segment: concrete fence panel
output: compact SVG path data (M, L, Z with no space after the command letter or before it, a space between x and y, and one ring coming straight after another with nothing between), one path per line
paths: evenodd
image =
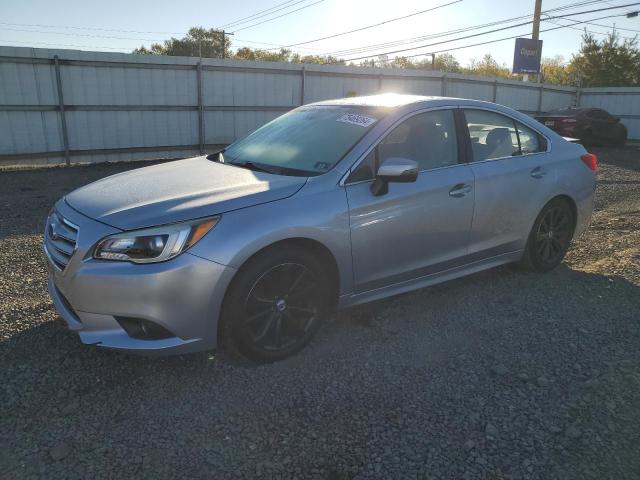
M352 95L363 95L387 92L465 97L498 102L529 114L572 105L600 106L619 116L629 128L631 138L640 138L640 89L578 89L429 71L242 61L25 48L21 47L0 47L0 164L92 162L154 158L177 158L205 152L215 145L231 143L281 114L302 104Z

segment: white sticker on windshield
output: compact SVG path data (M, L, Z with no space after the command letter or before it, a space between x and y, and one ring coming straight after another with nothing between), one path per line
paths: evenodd
M362 115L350 113L347 113L337 119L338 123L339 122L347 123L357 125L364 127L368 127L369 126L378 120L374 118Z

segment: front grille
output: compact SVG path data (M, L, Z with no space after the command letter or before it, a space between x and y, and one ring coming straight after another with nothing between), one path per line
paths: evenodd
M71 257L75 251L78 234L78 227L64 218L58 213L53 211L47 219L44 237L45 237L45 249L51 262L60 270L64 270L69 262Z

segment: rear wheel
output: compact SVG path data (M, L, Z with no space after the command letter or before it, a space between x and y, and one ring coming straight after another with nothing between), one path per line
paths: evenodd
M627 140L627 132L626 128L620 128L616 133L613 142L614 146L624 146Z
M330 310L329 283L328 275L318 260L304 249L292 245L281 249L269 249L250 260L237 275L225 300L223 315L225 331L235 348L244 356L253 361L260 362L276 361L296 353L309 342Z
M567 251L573 236L574 226L574 216L571 208L565 200L557 199L548 203L539 214L530 233L522 262L527 267L533 270L543 272L551 270L561 263Z

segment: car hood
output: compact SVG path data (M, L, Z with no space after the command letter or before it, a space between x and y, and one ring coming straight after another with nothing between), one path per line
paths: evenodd
M205 217L285 198L294 194L305 184L307 177L300 177L276 175L213 162L202 156L190 159L170 162L138 169L114 175L95 182L71 192L64 198L70 206L82 214L114 227L125 230L147 227Z

